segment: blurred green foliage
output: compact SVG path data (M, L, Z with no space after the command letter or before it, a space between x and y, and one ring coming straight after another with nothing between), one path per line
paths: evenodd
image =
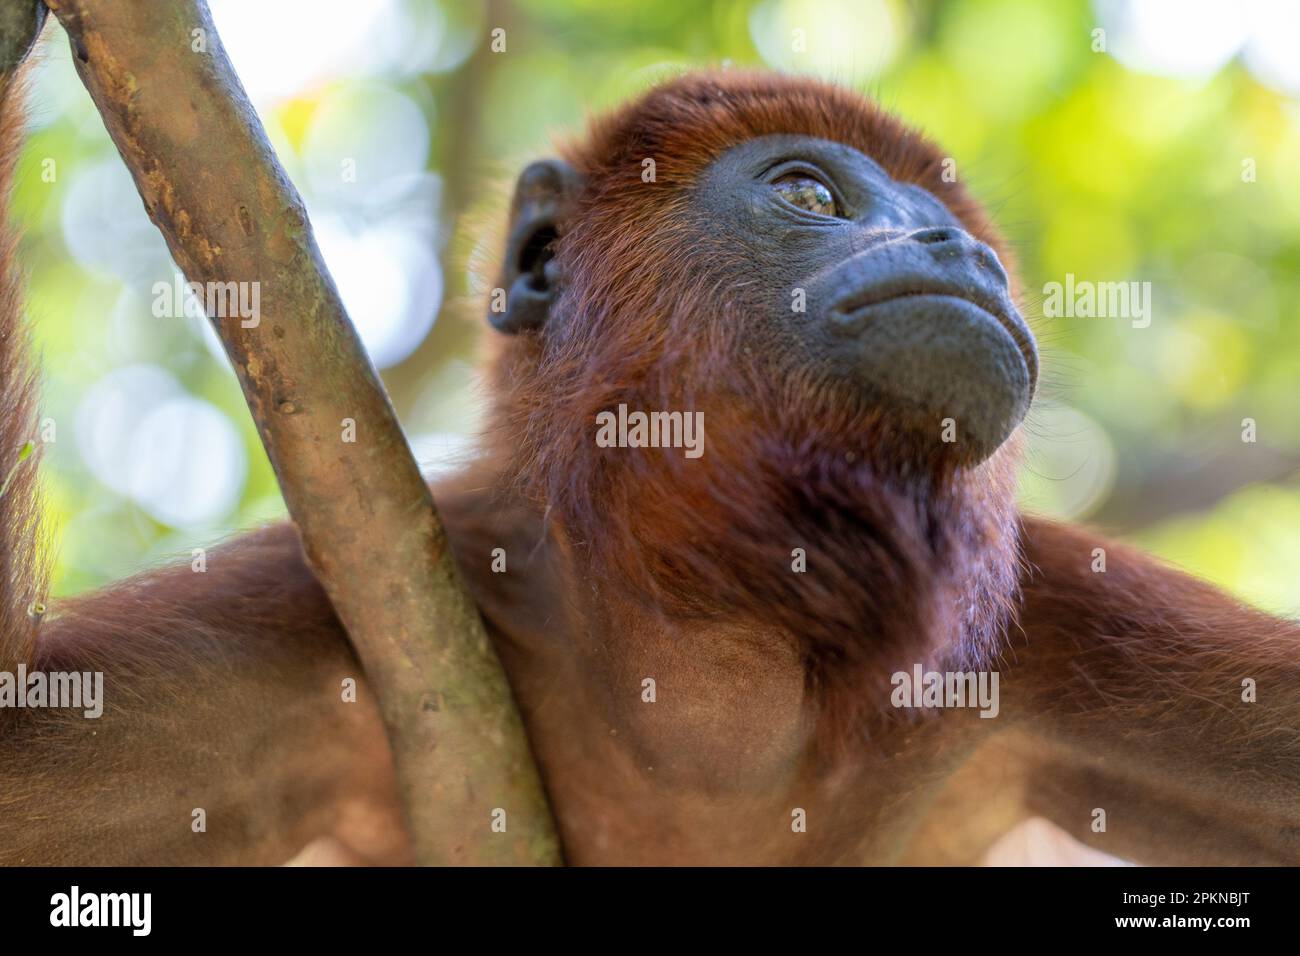
M1124 2L996 0L945 3L896 0L376 0L377 14L343 2L213 0L217 22L289 171L306 195L313 215L340 224L331 270L392 259L382 241L415 237L443 267L433 291L409 279L410 343L390 328L385 377L417 449L439 449L475 428L476 315L456 303L477 287L464 271L484 222L497 229L501 184L558 136L578 132L587 116L682 68L707 64L763 65L821 73L865 89L940 142L1008 235L1044 352L1045 386L1028 428L1031 448L1021 493L1027 508L1100 523L1276 612L1293 613L1300 604L1300 417L1295 411L1300 368L1300 111L1296 90L1253 68L1247 43L1177 77L1124 56ZM30 306L47 376L45 413L58 429L46 455L48 509L57 533L56 591L69 593L92 587L282 513L278 492L230 371L191 322L151 315L148 289L172 271L134 196L111 176L116 157L67 61L66 42L55 26L34 89L34 128L22 160L16 203L31 280ZM1043 285L1069 274L1088 280L1151 282L1155 309L1148 329L1117 319L1049 319L1040 315ZM209 480L214 486L163 508L151 500L177 483ZM155 422L154 405L179 398L201 401ZM355 181L331 181L340 160L358 156ZM1224 24L1241 15L1235 3L1207 1ZM381 325L392 278L371 303ZM370 268L354 268L359 312ZM1221 30L1167 43L1218 43ZM505 52L488 48L494 28L505 29ZM230 423L227 434L201 413L213 408ZM1242 442L1243 419L1256 422L1257 442ZM105 247L78 251L77 231ZM236 496L222 498L216 479L235 484ZM167 381L135 375L141 367L164 372ZM217 459L237 446L238 468Z

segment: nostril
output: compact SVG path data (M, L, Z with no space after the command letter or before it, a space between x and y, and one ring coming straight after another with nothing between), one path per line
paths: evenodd
M941 226L922 229L912 233L911 238L920 243L929 245L938 244L959 240L963 234L962 230L952 227Z

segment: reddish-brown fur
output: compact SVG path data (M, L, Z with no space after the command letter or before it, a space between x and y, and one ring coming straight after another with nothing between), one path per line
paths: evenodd
M725 147L765 132L807 133L856 145L896 176L934 190L976 235L1003 251L985 217L960 187L939 178L940 152L856 95L814 81L732 72L686 76L599 122L566 155L586 183L558 244L567 282L555 316L541 331L502 343L494 360L495 403L478 462L434 492L519 700L571 862L973 862L1010 823L1036 811L1109 852L1153 862L1269 862L1300 857L1298 628L1243 608L1212 588L1085 531L1017 516L1012 499L1017 441L976 469L945 467L871 408L809 376L774 381L735 333L747 310L748 263L742 251L708 246L691 227L689 192L697 172ZM324 834L371 860L407 859L386 744L373 701L341 702L340 679L359 675L356 661L288 526L264 530L210 554L206 575L174 567L59 606L31 642L28 485L12 485L2 509L8 570L0 660L107 672L107 704L98 723L37 711L0 726L0 860L7 862L278 862ZM888 707L888 674L918 662L942 668L998 667L1004 678L1000 719L950 710L908 720ZM594 414L622 402L641 408L704 410L708 437L704 458L595 446ZM5 450L27 437L31 414L11 301L4 332ZM1240 702L1241 678L1260 680L1260 704ZM208 833L190 831L192 808L208 809ZM1092 808L1108 809L1109 831L1091 833ZM791 573L791 549L807 549L808 573ZM488 570L495 547L509 554L508 574ZM1092 550L1108 549L1108 572L1091 573ZM658 702L641 702L642 678L656 678ZM644 157L656 159L657 183L640 181ZM808 832L791 831L793 809L807 811Z
M840 734L887 698L888 675L920 659L982 667L1012 612L1016 573L1012 493L1017 441L979 468L955 472L931 461L930 449L910 449L876 408L810 378L773 377L743 315L759 308L747 294L764 280L742 250L718 247L692 229L689 191L703 167L732 144L772 133L798 133L847 143L876 158L896 179L921 184L942 198L972 232L1002 251L1002 244L962 185L941 178L942 152L856 94L828 84L762 73L726 72L689 75L596 122L588 138L567 148L567 158L586 183L562 233L557 257L569 279L555 319L537 336L513 340L497 363L497 415L489 433L515 487L547 509L593 580L606 580L627 599L670 617L778 621L798 642ZM708 431L707 455L693 463L670 451L639 454L596 447L592 438L595 415L622 402L640 409L700 409ZM811 574L790 573L793 548L806 548ZM642 183L642 160L656 160L656 182Z

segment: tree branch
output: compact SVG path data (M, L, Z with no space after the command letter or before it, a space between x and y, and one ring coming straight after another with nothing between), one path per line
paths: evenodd
M1113 490L1099 508L1087 517L1088 522L1118 534L1131 534L1180 517L1210 510L1238 490L1254 484L1287 484L1300 475L1300 455L1289 449L1259 443L1205 453L1172 453L1152 462L1139 462L1121 470Z
M47 0L71 39L76 66L171 253L192 283L260 283L260 321L212 317L234 366L310 562L347 629L379 698L420 863L559 863L554 827L509 686L449 549L447 537L393 412L320 257L301 200L281 168L219 41L204 0ZM493 810L506 810L506 833L492 832ZM355 423L355 441L345 441L348 420Z

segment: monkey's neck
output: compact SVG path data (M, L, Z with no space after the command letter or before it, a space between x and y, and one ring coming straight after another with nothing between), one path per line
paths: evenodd
M748 464L709 471L683 466L670 477L652 474L637 481L605 481L555 497L544 512L481 477L466 484L495 488L479 518L528 525L527 531L495 529L487 538L518 537L511 571L482 583L503 598L497 614L513 616L515 629L535 631L538 620L582 631L598 641L617 642L634 633L642 643L653 643L652 630L678 643L719 628L781 636L802 661L806 683L823 713L849 733L870 716L890 712L891 675L924 669L985 670L1014 608L1018 575L1016 518L1010 490L1011 465L997 461L974 473L882 480L860 462L813 454L803 448L770 453ZM529 576L547 579L544 593L528 585ZM490 565L487 554L465 559L472 565Z
M657 607L714 620L739 620L784 630L798 645L820 711L847 736L856 735L891 707L892 674L924 670L986 670L1015 606L1018 571L1015 514L1009 499L988 498L981 484L967 476L887 482L838 463L796 472L769 473L767 497L734 502L715 499L713 513L699 523L708 533L657 540L656 564L671 576L658 578L659 592L645 591Z

